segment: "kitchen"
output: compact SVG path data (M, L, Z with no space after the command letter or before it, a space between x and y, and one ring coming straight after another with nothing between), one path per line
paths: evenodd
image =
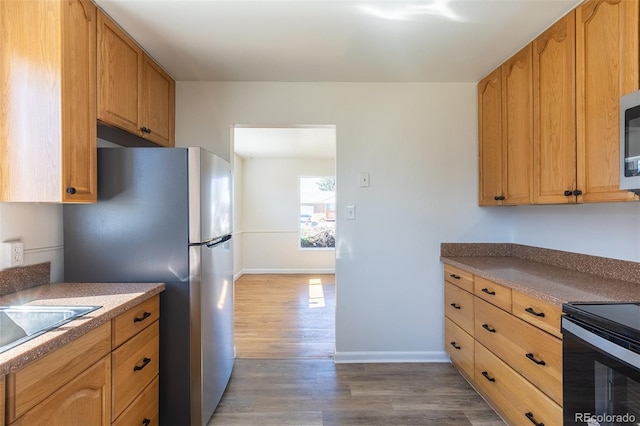
M339 185L337 216L339 231L336 253L336 272L340 297L336 313L336 361L441 361L446 358L443 348L442 265L439 260L441 242L508 242L640 262L640 205L636 203L610 203L482 208L478 206L477 123L477 81L545 28L544 24L510 45L472 78L458 82L386 82L222 81L176 81L176 145L185 147L195 141L206 141L206 146L226 158L232 157L229 141L230 125L237 123L284 124L333 124L337 130L337 178ZM23 239L27 264L51 259L54 281L62 280L61 260L63 251L61 206L44 204L28 205L0 203L0 241ZM369 171L372 185L366 190L358 187L358 172ZM357 205L357 220L348 222L342 216L347 205ZM570 2L546 23L551 23L576 3ZM391 223L394 227L380 228L379 223Z

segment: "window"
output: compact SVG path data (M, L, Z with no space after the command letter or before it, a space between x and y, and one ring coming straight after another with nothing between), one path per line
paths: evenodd
M331 176L326 176L322 177L299 177L300 197L299 220L300 247L306 249L318 249L335 248L335 177Z

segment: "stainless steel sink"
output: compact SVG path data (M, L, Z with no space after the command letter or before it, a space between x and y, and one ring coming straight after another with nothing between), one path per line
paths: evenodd
M19 345L35 337L95 310L102 306L57 306L23 305L21 306L0 306L0 353Z

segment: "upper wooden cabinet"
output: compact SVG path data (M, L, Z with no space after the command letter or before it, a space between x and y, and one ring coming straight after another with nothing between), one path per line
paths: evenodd
M583 202L600 202L633 200L639 198L631 192L619 190L619 96L638 90L639 76L639 1L615 0L588 0L576 9L576 84L577 120L577 178Z
M578 190L576 181L575 92L575 11L566 15L533 41L533 80L534 102L534 168L533 202L537 204L562 203L572 203L576 201L573 191Z
M480 198L479 205L506 205L527 204L531 203L532 125L532 61L531 46L528 45L500 67L486 77L478 85Z
M0 98L4 100L0 105L0 180L0 201L37 202L96 202L96 8L90 0L42 1L0 0Z
M478 83L478 123L479 129L478 133L479 141L479 205L497 205L502 204L503 194L503 176L502 119L502 88L501 69L498 68Z
M174 146L175 100L175 81L150 57L115 23L99 9L98 14L98 119L103 122L120 128L163 146Z

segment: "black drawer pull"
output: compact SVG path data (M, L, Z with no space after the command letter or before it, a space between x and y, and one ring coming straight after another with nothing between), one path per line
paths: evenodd
M492 296L496 294L495 291L491 291L487 288L483 288L482 291L483 292L489 295L493 295Z
M526 312L535 316L540 317L545 317L545 314L542 312L536 312L533 308L529 307L525 309Z
M143 361L142 364L138 366L139 365L134 366L133 371L139 371L146 367L151 361L151 359L146 357L142 359L144 360Z
M450 277L454 278L455 279L461 279L461 277L457 275L452 273L451 275L450 273Z
M461 306L456 304L457 303L451 303L450 306L451 306L455 309L460 310L461 308Z
M144 418L142 422L143 426L147 426L151 423L151 419L145 418Z
M487 371L483 371L482 374L487 380L491 382L495 382L496 381L495 378L490 377Z
M545 364L546 366L546 362L542 360L537 360L532 353L527 353L526 356L529 359L535 363L535 364L544 366Z
M151 313L146 311L145 311L141 317L135 317L133 321L135 322L139 322L143 321L147 318L151 316Z
M453 341L449 343L456 349L459 350L462 348L458 345L457 345L455 341Z
M482 327L488 331L492 333L495 333L496 331L495 329L491 327L487 324L483 324Z
M536 421L532 412L529 412L525 413L525 415L534 425L539 426L545 426L544 423L540 422L541 423L536 422Z

